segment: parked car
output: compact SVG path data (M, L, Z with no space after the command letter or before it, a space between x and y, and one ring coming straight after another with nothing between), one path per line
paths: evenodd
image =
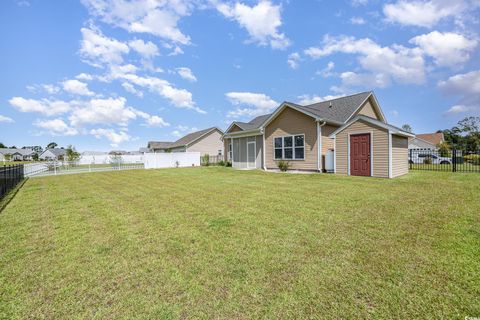
M435 154L427 153L415 153L411 155L409 155L409 163L414 164L447 164L451 165L452 163L452 158L448 157L442 157Z

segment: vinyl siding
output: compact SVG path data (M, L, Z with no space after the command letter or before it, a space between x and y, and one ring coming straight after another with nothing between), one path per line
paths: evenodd
M334 139L329 138L329 135L335 131L338 127L339 126L334 126L330 125L326 125L322 126L321 130L322 140L322 152L321 150L322 158L322 168L325 168L325 156L328 150L330 149L334 149Z
M372 133L371 142L373 146L373 155L371 161L373 161L373 165L372 176L377 177L383 177L388 178L389 165L388 130L374 126L361 120L355 122L336 135L336 173L341 174L348 174L348 142L349 134L366 133Z
M392 177L397 177L408 173L408 138L392 135Z
M223 144L221 140L221 133L217 130L212 131L212 132L198 140L194 143L188 146L187 151L190 152L200 152L201 155L208 154L212 156L217 156L220 149L223 155Z
M266 163L267 169L278 169L277 161L274 160L274 149L273 145L275 136L276 137L291 135L304 134L305 136L305 160L288 160L291 165L290 169L297 170L317 170L317 160L318 156L317 151L317 130L315 120L311 117L288 107L286 107L265 129L265 141Z
M373 107L373 106L369 98L355 115L361 114L375 119L381 120L381 119Z
M236 125L231 126L233 127L226 133L236 132L243 131L241 128Z

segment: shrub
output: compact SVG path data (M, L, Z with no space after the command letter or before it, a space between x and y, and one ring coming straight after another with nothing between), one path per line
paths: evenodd
M480 154L469 154L471 155L466 155L463 157L466 162L472 164L476 165L480 165Z
M426 164L432 164L432 158L431 157L427 157L425 158L423 163Z
M219 166L226 166L225 162L222 160L221 160L216 164Z
M202 165L207 166L211 165L210 164L210 159L209 154L206 154L202 156Z
M278 168L283 172L286 172L290 167L290 163L287 161L281 160L277 162L277 164Z
M225 164L226 167L232 167L232 163L229 161L228 160Z

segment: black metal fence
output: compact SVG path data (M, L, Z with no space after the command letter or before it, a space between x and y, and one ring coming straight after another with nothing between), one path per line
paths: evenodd
M409 166L410 170L426 170L435 171L458 172L475 172L480 173L480 150L476 151L469 151L456 149L445 151L426 149L409 149Z
M0 199L8 192L16 186L20 182L24 179L24 164L14 165L0 167Z

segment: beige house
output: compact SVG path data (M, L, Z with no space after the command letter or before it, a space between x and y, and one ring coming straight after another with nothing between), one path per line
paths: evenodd
M158 153L167 152L200 152L202 156L206 154L213 156L223 155L224 151L224 148L222 140L223 131L214 126L206 129L190 133L174 142L170 142L150 141L148 144L148 149L152 152Z
M234 168L251 169L278 170L279 160L289 161L291 170L324 172L328 164L332 163L332 171L342 174L384 177L395 177L408 172L408 137L414 137L411 134L388 124L379 104L373 92L366 92L305 106L287 102L282 103L273 113L258 117L247 123L241 122L234 122L229 126L224 135L225 160L231 161Z

